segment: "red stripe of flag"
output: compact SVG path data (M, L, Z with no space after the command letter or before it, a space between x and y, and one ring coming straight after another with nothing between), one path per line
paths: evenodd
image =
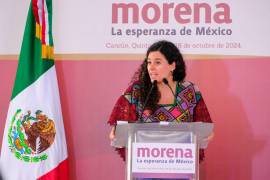
M45 13L44 0L42 0L42 44L46 44L45 41L45 32L46 26L45 17Z
M69 178L68 173L69 175L68 168L68 161L67 159L63 161L60 164L52 170L46 174L38 178L38 180L68 180Z
M39 19L38 10L37 1L39 0L32 0L32 3L33 13L35 17L36 22L39 24L40 24Z

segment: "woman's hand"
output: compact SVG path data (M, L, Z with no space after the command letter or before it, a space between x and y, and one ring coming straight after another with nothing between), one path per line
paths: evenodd
M202 143L204 144L208 144L209 142L213 140L214 136L214 133L212 133L207 137L202 139Z
M116 126L113 126L111 130L109 136L109 138L112 142L115 138L115 134Z
M208 142L209 141L213 140L214 136L214 135L213 131L207 138Z

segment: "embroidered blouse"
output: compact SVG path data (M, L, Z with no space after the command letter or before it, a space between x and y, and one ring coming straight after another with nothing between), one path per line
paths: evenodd
M126 121L130 121L134 122L138 120L138 116L142 113L143 122L157 122L161 121L178 122L205 122L212 123L211 118L201 94L197 86L191 82L186 81L182 82L178 82L176 88L176 96L174 104L159 105L155 112L151 113L147 110L142 111L142 103L140 102L139 93L140 86L139 82L134 82L119 98L115 105L108 122L111 125L116 125L117 120ZM117 150L123 159L125 159L125 148L117 148ZM200 161L204 159L204 151L200 149Z

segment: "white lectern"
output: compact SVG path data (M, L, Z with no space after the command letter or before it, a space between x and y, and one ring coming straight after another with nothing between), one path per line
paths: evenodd
M125 121L118 121L116 128L116 137L112 144L112 146L120 148L125 146L127 150L126 153L127 167L126 179L129 180L149 178L181 179L199 180L199 149L205 149L208 143L207 138L213 131L213 123L204 123L200 122L186 123L165 122L157 123L129 123Z

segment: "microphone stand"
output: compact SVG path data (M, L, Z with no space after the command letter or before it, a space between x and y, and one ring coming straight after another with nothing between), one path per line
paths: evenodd
M152 83L151 87L146 97L146 99L142 107L142 110L140 114L138 119L139 123L143 123L143 121L142 117L146 104L147 104L153 89L156 85L157 84L157 80L154 80Z
M181 107L177 99L176 95L173 91L173 90L169 84L167 79L165 78L163 78L163 83L168 86L172 93L175 99L177 105L180 110L181 108Z

